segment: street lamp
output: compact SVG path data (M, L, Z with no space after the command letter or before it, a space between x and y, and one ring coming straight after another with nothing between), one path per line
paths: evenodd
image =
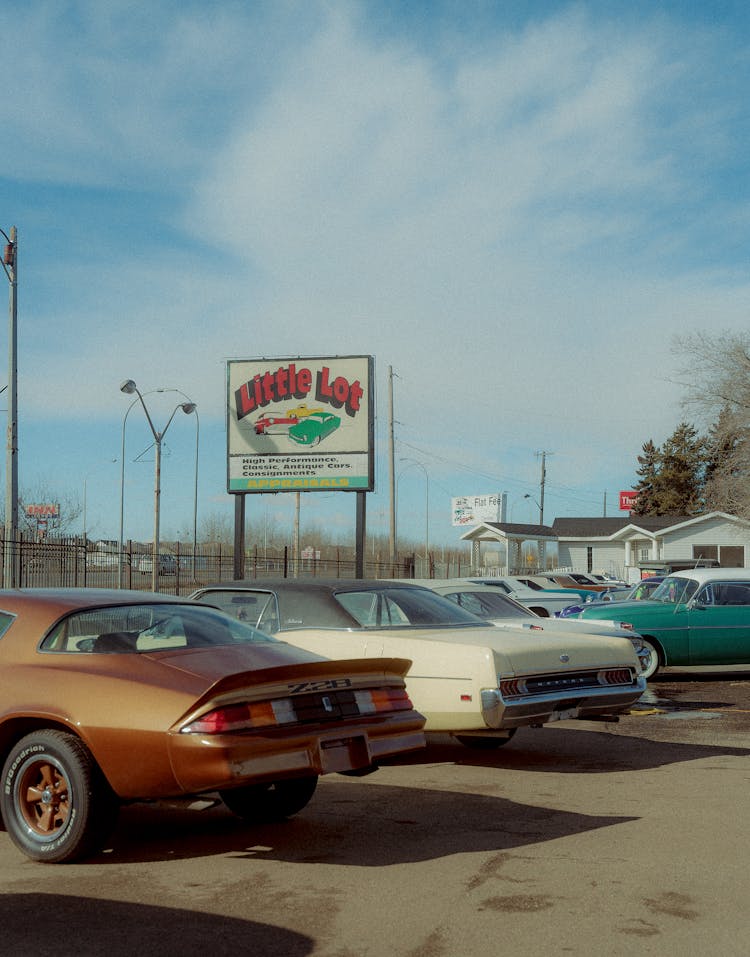
M152 555L152 592L158 592L159 558L160 491L161 451L162 441L176 413L180 408L186 415L197 411L194 403L186 401L177 405L172 412L164 428L160 432L155 428L143 396L132 379L128 379L121 384L120 389L124 394L136 394L138 398L131 403L131 407L139 401L142 407L153 436L155 445L154 524ZM123 423L123 446L124 442L124 421ZM122 541L120 545L122 556Z
M539 524L543 526L543 506L538 502L528 493L524 495L524 499L530 499L539 509Z
M200 433L200 424L197 406L192 401L186 394L176 389L168 390L181 394L188 404L193 406L193 411L196 421L196 433L195 456L193 510L193 520L192 561L192 575L194 581L196 576L197 531L198 488L199 447Z

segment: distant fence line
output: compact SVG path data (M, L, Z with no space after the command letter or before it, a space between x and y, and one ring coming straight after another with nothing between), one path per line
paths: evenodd
M15 558L15 582L18 587L93 587L150 590L152 579L148 544L126 542L121 553L118 549L92 548L92 543L80 538L41 541L23 536L13 542L0 538L0 571L4 575L6 545L12 544ZM235 579L234 546L215 543L197 546L181 543L163 543L163 565L160 569L159 587L164 593L186 594L201 585ZM271 549L252 546L244 551L244 577L248 579L268 577L356 578L356 562L350 549L327 548L327 557L317 554L295 560L292 547L284 546ZM426 556L411 553L398 556L395 562L373 557L364 561L364 578L432 578L441 579L466 576L472 573L469 560L458 557L451 561L431 553ZM148 563L143 571L139 567L145 557Z

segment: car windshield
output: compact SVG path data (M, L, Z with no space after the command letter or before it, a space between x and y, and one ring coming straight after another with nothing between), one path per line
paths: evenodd
M651 596L649 600L673 604L683 603L687 601L694 595L698 588L698 583L692 579L674 576L670 576L665 578Z
M140 604L105 607L76 612L61 620L43 640L40 650L52 652L137 653L152 653L183 648L200 648L274 641L278 640L252 627L217 610L195 604L144 603Z
M363 628L392 628L410 626L476 626L484 621L443 596L434 593L425 588L384 588L336 592L335 598L357 621Z

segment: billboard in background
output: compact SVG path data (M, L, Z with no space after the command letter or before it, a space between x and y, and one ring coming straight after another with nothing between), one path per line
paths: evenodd
M371 491L374 486L374 361L372 356L345 356L308 358L229 360L227 364L227 453L228 489L229 493L304 491Z
M619 509L622 511L631 511L634 506L638 493L632 490L619 491Z
M26 516L30 518L46 519L46 518L59 516L59 504L55 503L36 503L23 506Z
M458 526L476 525L485 522L499 522L501 518L502 495L498 494L489 494L489 495L457 497L451 499L452 515L452 526Z

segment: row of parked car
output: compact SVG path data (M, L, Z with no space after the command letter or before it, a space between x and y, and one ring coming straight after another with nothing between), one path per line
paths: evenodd
M34 861L68 862L102 849L123 802L206 797L252 823L285 818L309 802L321 773L368 774L384 760L421 747L430 733L448 733L468 747L495 748L508 742L518 729L566 719L615 720L641 697L654 662L672 664L672 645L633 626L633 606L653 606L673 616L665 631L709 624L713 611L727 608L737 589L750 601L750 574L738 571L711 578L705 572L668 576L652 602L619 602L617 621L593 607L572 618L543 617L493 584L472 581L256 580L203 587L188 598L99 589L21 590L0 592L0 812L11 840Z

